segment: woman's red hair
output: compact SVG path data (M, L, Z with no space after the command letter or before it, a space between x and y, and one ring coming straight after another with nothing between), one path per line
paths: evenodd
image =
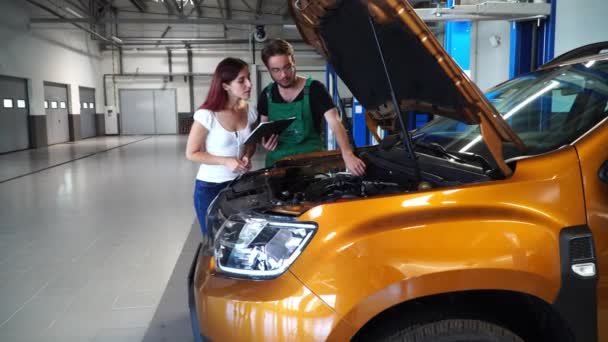
M230 83L237 77L241 70L248 67L248 64L242 60L237 58L228 57L222 60L217 66L213 75L209 90L206 99L199 109L205 109L213 111L219 111L225 108L225 106L228 100L228 95L226 90L222 86L223 83Z

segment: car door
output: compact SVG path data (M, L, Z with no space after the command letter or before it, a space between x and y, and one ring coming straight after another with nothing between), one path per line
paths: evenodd
M597 292L598 304L598 325L599 341L608 341L608 147L608 119L604 118L602 125L576 143L576 146L580 161L584 187L585 204L587 211L587 222L593 233L595 244L595 249L597 261L597 270L599 277Z

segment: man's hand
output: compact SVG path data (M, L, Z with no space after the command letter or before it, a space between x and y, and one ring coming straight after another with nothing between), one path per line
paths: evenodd
M346 169L356 176L361 176L365 174L365 169L366 167L364 162L356 156L354 154L352 151L348 151L343 154L343 159L345 163Z
M264 136L262 139L262 146L267 150L271 151L275 150L278 144L278 136L277 134L273 134L267 140Z

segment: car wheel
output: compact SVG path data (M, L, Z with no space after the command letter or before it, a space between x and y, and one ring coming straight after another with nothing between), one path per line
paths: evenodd
M523 342L523 340L512 332L498 325L483 321L478 320L458 319L449 319L421 324L406 328L385 339L386 342Z

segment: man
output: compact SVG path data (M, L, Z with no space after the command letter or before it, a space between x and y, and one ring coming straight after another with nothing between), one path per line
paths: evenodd
M269 42L262 50L262 59L274 81L264 89L258 99L258 112L262 122L296 117L295 121L284 131L279 135L273 135L267 139L262 139L262 144L268 151L266 162L267 167L271 165L277 160L287 156L324 150L321 136L321 126L323 116L335 135L347 170L353 174L360 176L365 173L365 163L354 154L346 133L332 100L324 85L318 81L297 76L296 72L293 47L287 41L276 39Z

